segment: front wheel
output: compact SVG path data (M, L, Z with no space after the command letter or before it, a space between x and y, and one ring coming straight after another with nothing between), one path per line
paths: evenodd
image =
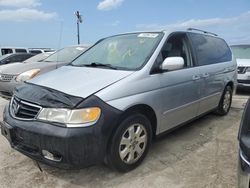
M109 147L108 156L108 162L110 166L117 170L121 172L126 172L132 170L138 166L142 162L146 155L148 151L152 136L152 131L150 122L144 115L140 114L133 114L124 119L114 134L111 143Z
M218 106L218 108L216 112L219 115L224 115L228 114L229 111L231 106L232 100L232 88L229 86L227 86L224 91Z

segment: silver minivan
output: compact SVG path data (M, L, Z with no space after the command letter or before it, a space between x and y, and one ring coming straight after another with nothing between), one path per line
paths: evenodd
M221 115L226 115L230 109L233 92L236 86L237 72L237 66L230 49L224 40L211 33L190 29L186 31L168 31L127 33L102 39L86 51L69 65L39 76L16 88L10 104L6 106L1 127L2 133L9 141L13 148L35 160L54 166L64 168L83 167L104 162L115 169L124 172L134 169L142 162L148 151L152 139L165 132L173 129L205 114L214 111Z

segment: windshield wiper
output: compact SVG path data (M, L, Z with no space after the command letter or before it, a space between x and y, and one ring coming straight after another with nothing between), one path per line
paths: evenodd
M103 67L116 70L117 68L112 66L111 64L104 64L96 62L93 62L89 64L85 64L81 66L92 67Z

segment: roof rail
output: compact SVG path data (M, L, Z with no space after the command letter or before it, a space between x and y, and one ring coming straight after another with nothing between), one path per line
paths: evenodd
M196 31L201 32L207 34L214 35L215 36L219 36L217 34L210 32L198 29L194 28L189 28L186 30L191 31Z

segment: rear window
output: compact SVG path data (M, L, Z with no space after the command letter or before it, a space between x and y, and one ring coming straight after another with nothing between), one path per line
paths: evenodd
M44 60L46 62L61 62L70 63L72 61L85 51L87 49L84 47L76 46L72 47L74 46L70 47L67 47L60 50L59 50Z
M202 35L203 34L190 33L189 35L193 45L196 52L197 61L198 65L206 65L231 61L232 59L232 55L231 51L229 47L224 40L212 36Z
M16 53L27 53L27 50L25 49L15 49Z
M240 45L236 46L231 46L232 51L235 57L235 58L240 59L250 59L250 45Z

